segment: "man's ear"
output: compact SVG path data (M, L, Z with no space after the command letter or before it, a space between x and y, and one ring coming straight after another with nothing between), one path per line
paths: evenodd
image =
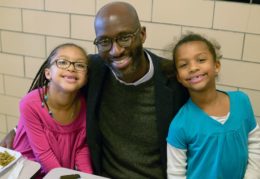
M146 27L144 26L142 27L141 28L140 32L141 36L141 40L143 44L144 43L146 39Z

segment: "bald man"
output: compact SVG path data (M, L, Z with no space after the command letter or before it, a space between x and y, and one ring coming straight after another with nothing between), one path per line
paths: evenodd
M170 122L179 109L186 101L188 97L187 91L177 82L174 74L172 61L161 58L142 47L146 39L146 28L142 26L139 20L137 12L133 6L124 2L113 2L107 4L98 11L95 20L95 28L96 38L94 42L98 50L98 54L90 55L90 70L88 79L87 102L87 140L91 153L94 173L100 175L115 179L128 178L136 179L143 178L166 178L166 138ZM1 143L2 146L10 145L15 134L12 131Z
M146 28L141 25L136 10L130 4L122 2L113 2L106 5L99 10L95 19L95 26L96 38L94 42L98 50L98 55L91 56L92 63L90 67L91 71L89 78L88 103L88 140L92 155L94 168L98 174L113 178L166 178L166 138L169 125L173 117L187 98L186 92L179 84L176 80L174 75L171 61L159 57L142 47L146 39Z

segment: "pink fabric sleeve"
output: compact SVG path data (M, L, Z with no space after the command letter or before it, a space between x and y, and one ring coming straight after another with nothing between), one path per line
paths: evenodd
M78 170L81 171L88 173L93 173L91 162L91 159L89 149L87 145L85 143L84 146L78 149L77 153L76 151L76 156L75 163Z
M48 140L45 135L45 133L41 119L45 117L45 116L38 111L41 109L37 109L37 105L32 105L35 103L29 103L31 102L25 100L20 102L20 115L21 115L20 119L24 124L24 125L28 138L30 144L34 153L34 154L41 165L43 169L46 173L51 170L51 169L56 168L61 166L56 158L49 145Z

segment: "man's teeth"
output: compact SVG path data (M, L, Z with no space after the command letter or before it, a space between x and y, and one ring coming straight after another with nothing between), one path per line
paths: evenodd
M125 61L125 59L117 61L114 61L115 64L123 64Z

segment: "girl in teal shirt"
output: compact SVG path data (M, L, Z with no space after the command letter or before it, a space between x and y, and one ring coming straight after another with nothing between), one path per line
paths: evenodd
M179 41L173 50L173 57L178 81L189 90L190 98L174 118L170 126L167 141L167 170L168 178L210 179L232 179L253 178L259 178L260 168L260 131L255 119L251 104L247 95L241 91L225 92L217 90L215 79L220 70L220 58L214 45L205 38L197 34L188 34Z

